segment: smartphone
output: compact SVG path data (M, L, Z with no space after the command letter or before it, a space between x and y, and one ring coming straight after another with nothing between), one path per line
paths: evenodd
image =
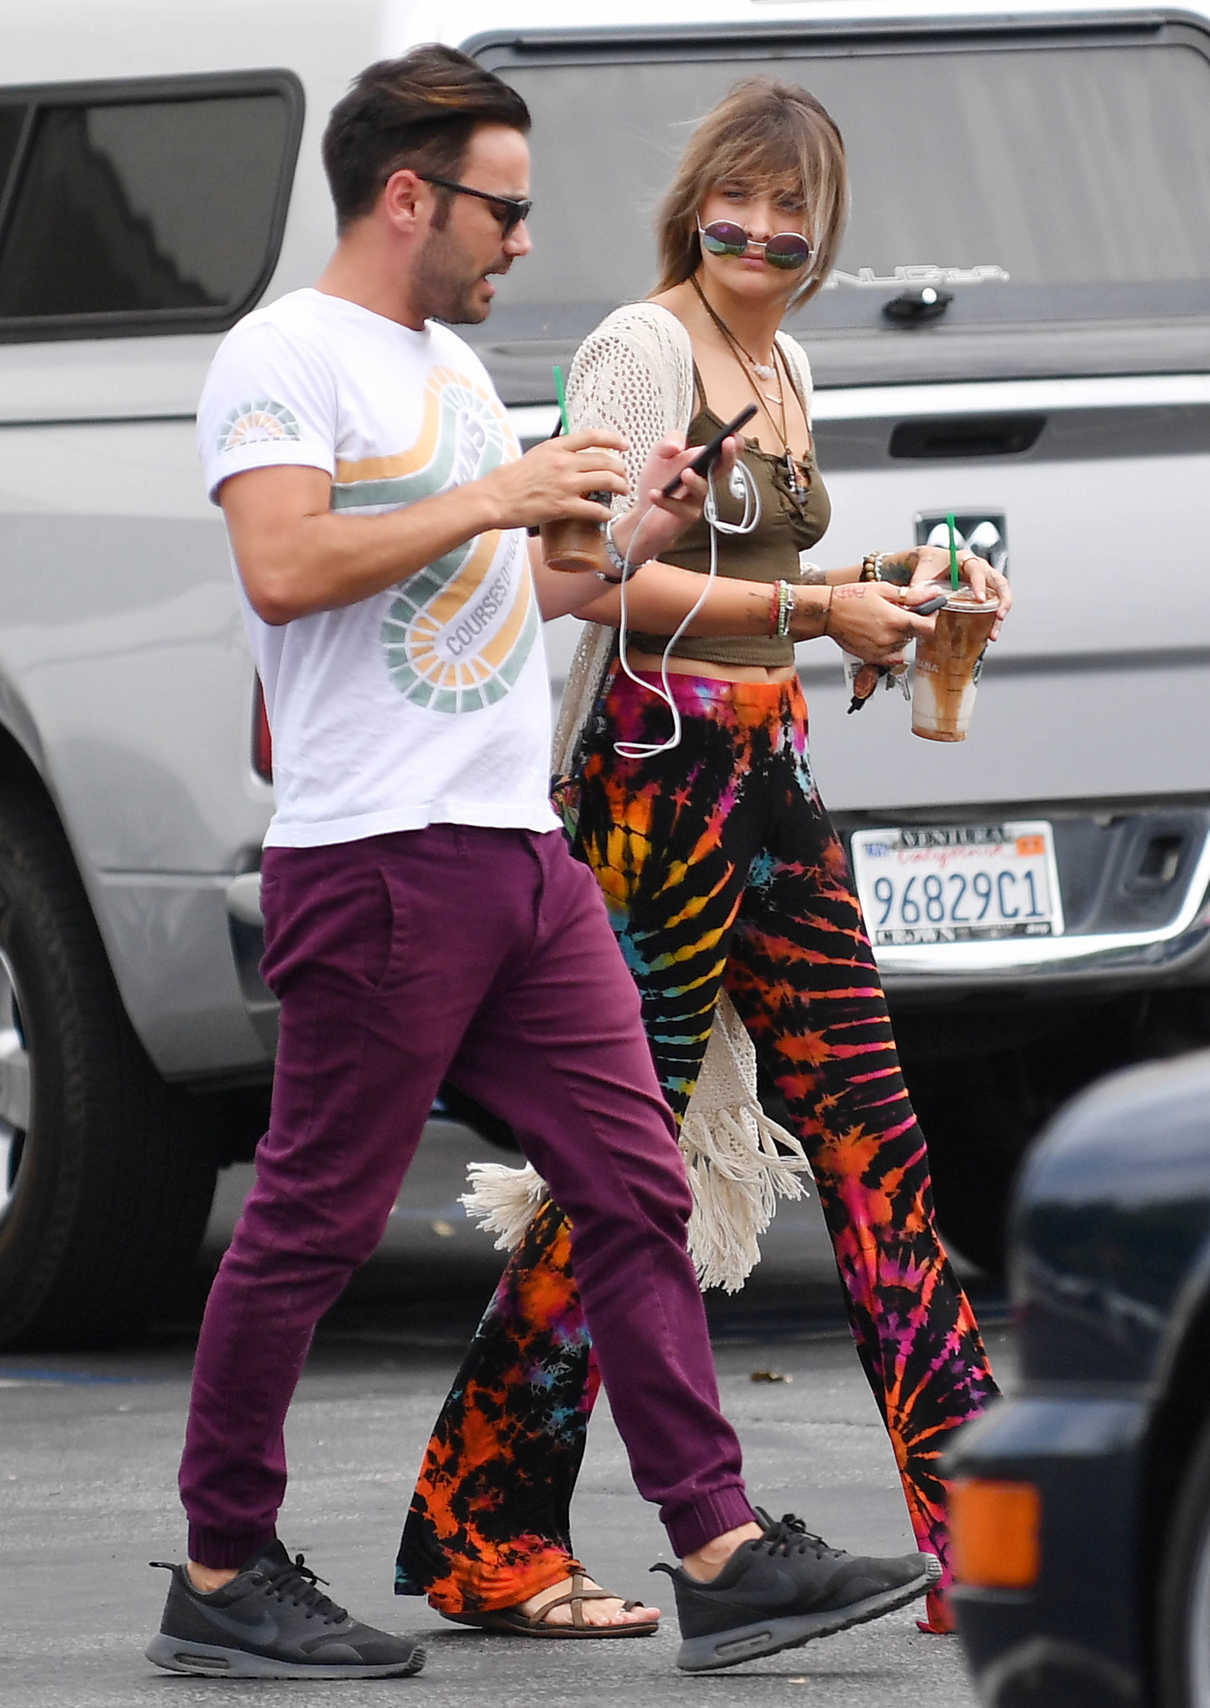
M945 594L938 594L920 605L913 607L904 606L903 608L918 616L926 616L932 614L947 605L948 599Z
M725 439L734 434L757 413L757 405L751 402L729 422L705 445L683 473L689 471L705 477L720 459L722 446ZM683 481L679 473L663 489L663 496L673 497Z

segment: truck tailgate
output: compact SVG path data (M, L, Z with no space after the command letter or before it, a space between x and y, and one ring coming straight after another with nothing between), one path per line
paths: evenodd
M1074 385L1075 405L1063 407L1062 386L977 388L1007 394L1045 420L1032 447L1021 454L901 459L890 456L891 433L910 416L884 408L893 393L880 392L877 412L860 413L858 393L847 395L843 417L829 415L827 394L817 397L816 422L820 462L838 520L813 555L825 565L858 561L868 550L897 548L914 540L917 514L974 513L997 519L1004 535L1016 607L988 656L970 736L965 744L938 744L910 736L908 708L899 695L881 692L857 715L849 715L836 651L818 643L801 648L798 658L812 713L812 751L824 798L835 811L973 803L1114 799L1210 791L1210 549L1207 545L1206 495L1210 490L1210 384L1197 377L1184 388L1166 381L1167 401L1149 402L1146 381L1106 381L1101 406L1087 407L1090 387Z

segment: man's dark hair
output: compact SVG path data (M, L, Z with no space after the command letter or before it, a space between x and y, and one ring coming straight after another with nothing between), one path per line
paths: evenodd
M333 109L323 137L322 156L336 213L338 231L370 211L389 176L402 169L456 178L473 130L484 124L502 124L527 134L532 122L523 98L502 80L462 52L437 44L426 44L398 59L379 61L364 70ZM448 204L451 192L441 192Z

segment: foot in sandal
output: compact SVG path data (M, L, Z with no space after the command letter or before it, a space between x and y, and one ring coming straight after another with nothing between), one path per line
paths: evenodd
M658 1630L659 1610L636 1601L625 1601L599 1586L584 1574L574 1573L512 1607L480 1612L442 1613L445 1618L480 1629L530 1637L564 1639L624 1638L652 1635Z

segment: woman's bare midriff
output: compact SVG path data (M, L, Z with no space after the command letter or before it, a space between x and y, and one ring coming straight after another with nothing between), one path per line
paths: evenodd
M793 664L773 666L734 665L674 655L667 660L668 672L706 677L735 682L778 682L790 680L796 671ZM658 674L664 661L662 655L627 648L626 660L632 669Z

